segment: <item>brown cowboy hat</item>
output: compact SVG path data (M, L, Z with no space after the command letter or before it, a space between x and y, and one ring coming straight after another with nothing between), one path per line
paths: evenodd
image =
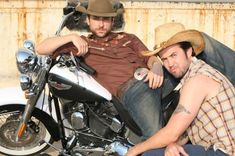
M201 32L200 32L196 30L185 30L185 27L180 23L169 23L161 25L155 29L155 43L154 50L152 51L145 51L141 53L145 56L149 56L154 55L158 53L164 49L170 46L180 42L190 42L193 48L196 55L200 54L203 50L205 46L204 40L202 35Z
M114 9L112 4L110 0L89 0L88 3L88 8L86 9L85 7L78 5L76 7L76 11L82 12L87 14L90 15L102 17L114 17L118 15L119 14L123 13L123 9L118 9L116 10Z

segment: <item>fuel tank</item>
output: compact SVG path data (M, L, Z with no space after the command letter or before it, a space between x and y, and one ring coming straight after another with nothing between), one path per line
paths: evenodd
M90 75L81 70L79 70L75 67L70 67L62 66L59 64L55 64L51 69L48 76L48 84L52 93L56 96L62 98L70 100L74 100L82 102L93 102L95 101L100 102L106 100L110 101L112 98L112 96L110 92L102 86Z

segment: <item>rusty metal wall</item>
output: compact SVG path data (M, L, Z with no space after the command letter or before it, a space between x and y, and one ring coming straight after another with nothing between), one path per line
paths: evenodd
M150 2L148 3L140 2L130 3L125 3L126 12L125 17L127 22L125 28L126 31L135 33L147 44L149 48L153 48L154 42L154 28L158 26L167 22L179 22L185 25L186 28L192 29L196 29L207 33L227 45L231 48L235 49L235 3L224 4L222 3L219 4L217 3L163 3Z
M57 1L53 0L50 1L46 0L0 0L0 20L1 24L0 33L0 51L1 55L0 60L0 73L1 81L14 78L19 74L16 68L15 59L15 53L18 48L22 46L22 42L26 39L31 39L37 43L41 40L54 34L56 30L59 25L62 15L62 8L66 5L66 1L60 0Z
M125 18L125 24L124 31L136 34L147 45L149 49L152 49L154 44L154 28L161 24L168 22L180 22L184 24L186 28L198 29L198 30L203 31L217 39L231 48L235 50L235 3L203 3L171 2L141 2L123 1L124 7L126 8L124 16ZM22 44L23 40L30 39L37 43L47 37L54 35L57 28L58 28L62 15L62 9L66 4L66 0L0 0L0 19L1 23L0 36L0 50L1 54L0 61L0 74L1 78L7 77L8 78L16 77L18 74L15 64L15 52ZM62 33L69 33L66 29Z

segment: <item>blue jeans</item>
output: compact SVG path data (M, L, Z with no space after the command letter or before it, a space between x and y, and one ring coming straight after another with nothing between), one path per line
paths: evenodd
M226 76L235 87L235 72L234 68L235 56L235 51L231 49L225 45L219 42L213 38L204 33L202 33L203 37L205 41L205 47L204 52L203 52L196 57L203 60L207 63L213 67L218 70Z
M163 127L162 126L162 120L160 100L161 91L160 89L154 90L150 88L149 89L148 83L147 83L133 79L127 83L128 87L121 95L120 100L128 111L136 123L140 128L142 132L143 136L143 140L151 136L158 130Z
M161 100L162 96L165 96L169 94L177 83L175 82L178 82L174 80L172 76L168 75L166 79L164 79L164 84L168 84L163 88L153 89L149 88L149 86L148 82L145 82L134 79L134 78L128 82L127 87L123 92L120 97L120 100L128 111L136 123L140 128L142 132L143 136L142 135L143 140L148 138L158 131L163 126L163 122L161 104ZM168 74L167 72L164 74Z
M187 144L183 146L184 149L189 156L228 156L228 155L219 150L214 151L212 148L211 148L207 150L202 146L198 145ZM164 156L164 153L165 149L163 148L160 149L152 150L146 152L141 155L143 156Z

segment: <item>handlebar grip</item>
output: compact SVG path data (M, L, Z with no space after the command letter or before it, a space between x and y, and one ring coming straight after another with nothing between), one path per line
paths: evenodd
M71 6L67 6L63 8L63 14L66 15L70 13L75 11L75 7Z
M96 72L97 71L83 62L78 63L80 64L81 70L85 71L86 72L91 75L94 75Z
M96 74L96 70L85 63L83 59L80 57L75 57L76 61L78 64L80 69L89 74L92 75Z

